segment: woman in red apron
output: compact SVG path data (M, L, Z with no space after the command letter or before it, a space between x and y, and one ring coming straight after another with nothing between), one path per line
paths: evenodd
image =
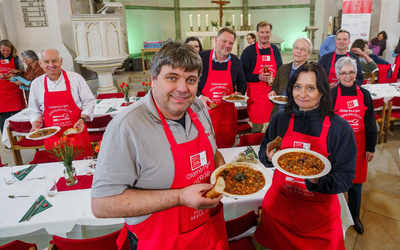
M225 96L233 94L234 92L231 75L231 60L228 61L228 65L226 71L212 69L212 58L214 51L213 49L210 53L208 75L207 80L203 89L202 94L210 98L214 103L218 105L216 108L208 110L209 112L215 133L217 146L220 148L232 147L234 145L237 132L237 112L234 103L229 103L222 99Z
M62 128L56 135L45 139L45 146L46 150L51 149L56 141L57 141L63 136L63 132L69 128L72 128L76 122L80 119L82 110L76 105L72 95L70 83L67 75L63 69L62 71L66 86L66 91L61 91L49 92L47 84L47 76L44 77L44 86L45 90L44 99L44 104L45 108L43 113L44 127L48 127L57 126ZM86 156L92 156L94 155L86 125L84 129L80 134L71 134L67 136L75 139L75 145L83 147L83 154L75 159L82 159Z
M332 58L331 66L328 77L329 82L331 85L331 87L334 87L338 82L338 78L336 74L335 69L336 52L334 52ZM350 54L346 53L346 57L349 57L349 55Z
M269 99L268 95L272 87L267 82L258 81L260 82L248 82L247 95L249 96L249 100L247 102L247 106L249 117L249 119L252 123L261 124L268 122L270 117L271 112L274 105ZM271 55L260 55L258 41L255 46L256 46L257 58L255 67L252 73L257 74L263 73L264 67L268 67L269 71L274 78L277 71L277 66L274 55L272 46L268 45L271 51Z
M348 191L348 201L351 214L355 223L354 227L358 233L363 234L363 226L360 220L361 192L362 184L366 181L367 175L368 162L373 160L377 138L377 131L373 105L372 98L367 90L363 90L354 84L357 71L357 65L355 60L347 57L342 57L336 63L336 72L340 82L337 88L333 89L331 93L332 99L335 103L335 113L347 120L352 127L355 135L357 146L357 154L356 173L353 185Z
M332 170L325 176L314 179L305 179L292 177L275 170L272 183L263 201L262 210L262 221L255 233L254 238L263 246L272 249L344 249L344 240L340 215L340 205L336 194L346 191L351 185L354 177L354 167L356 148L354 138L351 127L331 110L331 100L329 94L329 84L323 68L319 64L312 62L299 68L288 82L288 104L284 110L279 110L273 118L267 130L259 152L261 162L269 168L274 152L267 153L266 149L269 141L273 140L278 135L283 137L281 149L290 148L302 148L318 152L328 158L332 164Z
M16 62L18 61L17 52L15 48L10 41L6 40L2 40L0 43L0 122L1 130L2 134L5 120L12 115L25 108L25 104L22 91L19 86L12 82L10 82L10 77L14 76L9 72L16 68Z
M222 202L217 207L211 210L198 210L183 206L171 208L160 212L154 213L144 221L135 225L125 225L117 241L120 250L122 247L129 231L134 234L137 240L137 249L168 249L185 250L187 249L200 250L228 249L228 245L224 218L223 215ZM157 110L160 117L168 140L171 146L171 150L175 165L175 174L171 189L179 189L197 183L210 183L210 175L215 169L213 158L214 156L211 144L200 121L195 113L189 107L187 111L198 131L198 135L196 139L185 143L177 144L171 131L165 119L157 106ZM193 165L190 160L193 156L205 154L209 162L207 167L201 168L201 172L206 174L206 178L199 180L185 178L188 174L192 173Z

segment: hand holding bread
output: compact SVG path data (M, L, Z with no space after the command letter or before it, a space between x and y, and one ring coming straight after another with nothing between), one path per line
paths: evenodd
M206 198L215 198L221 195L223 192L225 188L225 182L223 178L222 177L218 177L218 178L214 185L206 194Z

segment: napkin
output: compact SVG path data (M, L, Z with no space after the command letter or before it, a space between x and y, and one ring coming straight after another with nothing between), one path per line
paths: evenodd
M35 200L35 201L25 214L21 219L19 222L21 222L25 220L28 216L30 212L34 207L36 205L36 201L40 202L43 201L41 205L35 212L33 215L33 216L53 206L51 205L41 194L37 200Z
M59 192L65 191L69 191L81 189L87 189L91 188L93 180L93 175L89 176L85 175L81 175L77 176L78 179L78 183L72 186L67 186L65 183L65 178L63 177L61 177L58 181L56 185Z
M377 94L375 93L371 93L372 96L377 96Z
M243 106L246 106L247 104L247 102L245 101L243 101L239 103Z
M111 107L104 113L108 113L118 110L113 108L113 107Z
M124 103L121 104L122 108L124 106L128 106L134 102L130 102L128 105Z
M141 97L135 97L135 101L137 101L141 99Z
M30 166L29 167L18 171L14 173L14 175L17 179L21 181L22 180L38 165L36 164ZM25 171L26 170L28 171Z
M96 102L96 104L98 104L104 99L97 99Z

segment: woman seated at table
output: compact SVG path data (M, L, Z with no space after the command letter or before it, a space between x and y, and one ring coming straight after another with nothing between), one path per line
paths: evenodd
M267 167L272 167L271 161L272 157L278 150L267 151L267 145L278 136L283 137L281 149L292 148L303 148L318 152L327 158L333 167L327 175L317 178L306 179L292 177L277 170L274 173L272 184L264 198L262 208L262 220L253 237L264 247L272 249L345 249L340 212L341 210L337 194L345 192L350 188L355 174L356 148L353 130L347 121L335 114L332 109L332 103L329 93L330 89L328 80L324 70L318 63L311 62L300 67L289 80L287 88L288 100L285 110L279 110L272 118L260 147L259 155L262 163Z
M356 174L352 185L348 192L348 204L354 223L354 228L359 234L363 234L363 226L359 218L360 212L362 183L366 182L368 162L373 159L377 140L377 129L372 98L369 91L359 87L354 84L357 71L357 65L354 59L347 57L343 57L338 60L335 65L335 69L337 77L340 81L339 85L335 88L331 90L331 94L334 105L335 113L347 120L352 127L355 135L357 148Z
M28 66L25 72L22 77L17 77L11 78L11 81L20 86L19 88L24 90L26 99L26 102L29 103L29 93L30 88L29 86L34 79L44 74L45 74L44 70L41 68L38 62L38 57L36 53L32 50L26 50L20 54L23 62ZM15 69L14 72L18 74L24 73L19 70Z
M367 48L368 48L368 44L365 40L361 39L356 39L353 43L351 47L350 51L358 56L360 60L360 63L362 71L368 73L372 72L377 69L377 65L373 60L366 52Z

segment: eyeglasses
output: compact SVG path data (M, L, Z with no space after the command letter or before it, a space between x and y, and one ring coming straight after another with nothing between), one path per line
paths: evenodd
M349 71L351 72L342 72L338 74L343 77L347 76L347 75L351 77L355 75L355 72L353 71Z

